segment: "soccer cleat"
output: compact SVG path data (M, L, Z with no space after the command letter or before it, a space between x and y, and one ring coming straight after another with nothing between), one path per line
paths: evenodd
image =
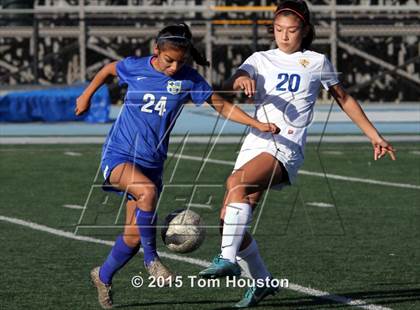
M100 266L93 268L90 273L91 280L93 285L97 288L98 297L98 301L100 305L103 309L111 309L113 306L111 290L111 285L106 284L101 281L99 277L99 272Z
M280 291L279 287L265 286L259 287L254 286L249 288L246 292L244 298L234 305L235 308L246 308L255 306L266 297L269 295L274 295Z
M170 272L169 268L164 265L158 257L157 257L147 265L145 263L145 267L149 274L155 278L155 279L162 278L164 279L164 286L169 286L172 281L174 280L175 275L171 270Z
M241 268L237 263L233 263L228 260L223 258L218 254L213 260L210 266L203 270L199 272L199 276L206 278L212 278L212 279L216 278L225 277L240 276L241 272Z

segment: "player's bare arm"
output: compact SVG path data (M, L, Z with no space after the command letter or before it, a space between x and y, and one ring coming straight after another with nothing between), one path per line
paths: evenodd
M212 108L216 110L220 114L226 118L233 121L246 125L253 127L263 132L271 132L274 134L278 133L280 130L275 124L271 123L263 123L253 118L239 108L233 104L223 99L220 95L214 93L208 100L208 102Z
M236 91L240 90L244 91L245 95L249 97L255 96L256 86L255 80L254 80L250 77L249 73L243 70L237 70L235 74L228 80L223 84L223 88L227 90L232 90Z
M78 116L83 114L89 109L90 105L90 100L93 95L96 91L99 88L105 83L106 79L110 76L117 76L116 66L117 62L113 62L106 65L96 74L94 78L82 94L77 98L76 103L75 114Z
M372 145L374 149L374 159L376 160L382 157L388 153L392 160L396 160L395 151L391 144L382 137L370 121L364 112L360 105L352 96L347 93L343 87L339 84L338 84L331 87L329 91L343 111L347 114L350 118L364 133L371 141Z

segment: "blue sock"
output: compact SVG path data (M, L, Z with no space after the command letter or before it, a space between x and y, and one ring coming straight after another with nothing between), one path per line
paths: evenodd
M132 248L127 245L124 241L122 235L119 235L116 240L114 245L104 264L100 268L99 273L99 277L102 282L107 284L111 284L113 276L116 272L120 269L138 252L140 245L136 247Z
M157 257L156 242L156 229L157 215L155 215L155 211L144 211L136 208L136 222L139 227L141 241L144 251L144 261L146 265L147 265Z

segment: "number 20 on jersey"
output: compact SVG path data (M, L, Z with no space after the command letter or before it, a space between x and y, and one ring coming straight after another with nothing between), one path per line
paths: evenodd
M287 90L291 92L296 92L299 88L301 79L300 75L296 74L281 73L277 75L279 80L280 80L276 87L276 90L281 91L285 91Z

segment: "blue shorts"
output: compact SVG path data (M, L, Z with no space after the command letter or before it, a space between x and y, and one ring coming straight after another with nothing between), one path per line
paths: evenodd
M125 163L129 163L134 164L137 169L138 169L147 177L153 182L156 187L158 191L158 195L161 193L163 185L162 181L163 175L163 167L153 168L146 167L143 165L135 162L132 158L121 156L108 156L103 158L101 164L101 169L103 173L104 181L102 188L105 191L111 191L123 196L126 193L112 186L109 181L109 178L113 169L120 164ZM135 200L131 194L127 192L127 198L130 200Z

